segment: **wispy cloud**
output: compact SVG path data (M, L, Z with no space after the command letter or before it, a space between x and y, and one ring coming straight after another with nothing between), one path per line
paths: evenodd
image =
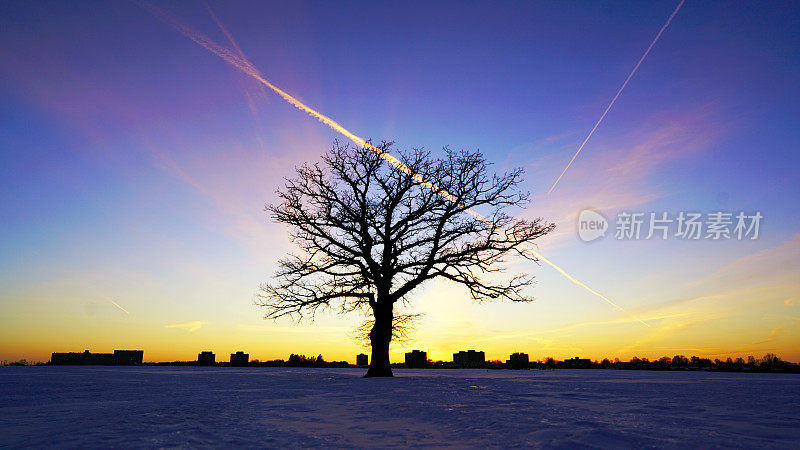
M177 323L173 324L169 324L164 327L169 328L175 328L182 329L188 332L193 332L197 330L203 326L206 323L202 321L188 321L190 322Z
M599 119L589 133L574 155L548 191L548 195L553 191L558 183L574 161L597 128L600 125L607 114L638 69L653 47L679 10L685 1L681 0L677 7L669 17L644 53L628 76Z
M573 237L575 221L580 210L588 207L608 213L623 209L636 207L663 197L667 194L658 175L663 166L692 156L705 150L723 134L724 126L720 123L715 105L700 105L689 109L659 112L644 119L634 130L613 139L614 144L600 143L597 150L570 169L570 173L559 185L559 189L549 196L539 196L534 199L535 206L530 211L556 222L558 226L556 232L546 238L546 244L549 249L563 244ZM527 166L534 172L532 178L547 177L556 162L544 157ZM558 141L541 144L546 147L559 147Z
M787 334L787 330L785 326L781 325L774 328L771 331L765 339L754 343L753 345L761 344L774 341Z
M255 325L239 324L238 329L246 332L259 333L269 333L278 334L282 333L301 334L312 334L317 335L323 333L335 333L340 334L352 331L352 327L338 326L299 326L285 326Z
M697 285L707 286L710 284L723 286L736 285L740 286L749 285L777 284L781 283L790 284L797 284L797 280L800 279L800 232L780 244L742 256L732 261L710 276L699 281ZM797 296L788 300L797 301Z

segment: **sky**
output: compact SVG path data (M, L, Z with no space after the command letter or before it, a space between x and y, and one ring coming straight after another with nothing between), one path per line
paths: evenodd
M623 309L617 309L542 262L512 261L511 270L535 275L534 303L472 303L465 288L438 281L418 289L405 311L424 314L408 341L392 343L391 359L399 363L408 349L425 349L432 359L450 360L454 351L482 349L490 360L523 350L535 360L547 357L631 358L682 354L718 358L771 352L791 361L800 361L800 160L797 144L800 139L800 10L795 3L685 2L551 194L547 193L679 2L558 3L406 2L235 2L171 2L159 6L165 14L229 47L222 25L265 79L364 139L395 141L397 148L423 147L437 154L442 147L482 151L498 172L521 166L533 201L517 214L548 219L558 227L537 246L540 254ZM270 280L278 259L293 248L283 225L271 222L264 210L295 166L318 160L341 136L191 40L135 2L32 2L0 3L0 360L48 360L51 352L143 348L146 361L193 360L202 349L216 351L219 360L240 349L263 361L299 353L352 362L366 348L353 337L364 317L326 312L311 322L267 321L253 299L260 283ZM762 215L757 239L681 239L673 229L666 238L617 239L615 229L621 212L678 216L680 212ZM606 217L610 227L605 237L586 243L578 235L578 215L587 207Z

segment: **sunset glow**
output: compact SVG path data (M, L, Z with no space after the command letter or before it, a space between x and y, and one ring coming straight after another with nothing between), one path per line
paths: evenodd
M200 33L167 16L155 7L149 6L148 8L173 26L186 36L243 72L257 80L274 91L290 104L314 117L337 132L345 136L360 148L373 152L392 165L418 182L452 202L457 201L452 195L427 181L389 153L378 148L340 125L335 121L304 104L266 80L261 76L253 64L246 59L233 38L213 14L211 15L237 51L237 56L233 55L231 51L215 43ZM534 255L537 259L546 263L577 285L581 286L589 292L605 301L617 309L627 313L624 309L606 297L575 278L530 247L524 247L524 250ZM464 211L484 223L491 224L491 221L471 208ZM644 325L649 326L646 322L633 316L638 321ZM670 19L677 13L677 8ZM663 27L657 38L663 31Z

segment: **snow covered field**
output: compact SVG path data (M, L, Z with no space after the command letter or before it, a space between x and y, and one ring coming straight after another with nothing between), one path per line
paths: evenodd
M774 447L800 447L800 375L777 374L571 370L531 371L441 370L396 370L394 379L363 379L361 369L205 368L193 367L0 367L0 446L118 447L209 446L403 446L407 445L588 447Z

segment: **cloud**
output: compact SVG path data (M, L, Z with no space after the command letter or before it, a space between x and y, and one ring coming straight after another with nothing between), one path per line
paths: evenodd
M767 343L778 339L786 334L787 330L785 326L781 325L776 327L772 329L768 336L763 340L754 343L753 345Z
M332 333L341 334L348 331L352 331L352 327L340 326L320 326L314 325L298 326L280 326L256 325L238 324L238 329L246 332L259 333L269 333L278 334L282 333L301 334L309 334L316 335L324 333Z
M669 344L676 341L673 338L677 335L684 333L692 329L696 329L700 326L717 319L722 316L720 314L707 313L703 314L695 314L682 318L677 314L675 319L665 320L651 331L648 330L647 334L618 349L614 354L624 354L642 352L652 349L656 343Z
M582 160L573 165L552 194L545 197L543 190L547 188L541 182L534 190L538 195L533 198L534 207L530 210L557 223L556 232L546 238L548 246L556 246L573 237L575 221L579 212L588 207L608 213L631 208L659 199L667 195L666 185L670 177L658 175L671 163L685 159L708 149L723 134L724 128L713 105L702 105L690 109L657 113L645 118L633 131L611 138L606 142L597 142L591 152L582 155ZM527 165L532 172L531 179L546 180L563 168L563 161L549 154ZM558 143L559 140L571 139L567 136L550 138L532 147L555 148L560 154L570 147ZM525 149L519 149L516 153L526 153ZM541 154L543 150L539 149L535 152Z
M800 279L800 232L787 240L777 245L737 258L709 277L698 282L699 286L712 284L719 285L762 285L768 283L777 284L782 283L796 285L796 280ZM796 302L797 297L788 299Z
M232 78L217 76L214 87L200 92L192 86L181 84L175 86L166 94L143 82L129 83L117 77L119 71L103 64L98 70L89 70L66 56L61 39L38 36L20 30L20 38L13 46L0 48L0 69L26 100L47 112L72 129L76 144L70 149L114 167L119 174L139 177L143 168L130 166L131 161L147 163L156 170L185 184L208 201L208 207L197 213L216 230L240 242L243 248L262 261L271 264L288 244L284 229L272 224L264 210L264 204L274 200L274 191L282 182L282 176L290 176L292 167L310 159L315 159L330 147L329 133L317 123L268 95L261 84L237 71L230 71ZM185 69L179 66L161 75L166 80ZM152 194L145 190L140 195L147 200ZM76 39L89 39L89 35L79 33ZM208 60L210 67L220 66L219 62ZM253 127L246 119L252 115ZM108 62L116 58L98 58ZM209 114L216 110L225 114ZM137 188L145 185L137 181Z
M193 332L197 330L203 326L206 323L202 321L188 321L190 322L177 323L173 324L169 324L164 327L169 328L174 328L183 329L189 332Z
M697 312L700 304L705 304L703 311L725 312L730 313L739 309L778 303L784 297L783 304L789 306L800 303L800 296L794 295L800 287L796 280L800 279L800 233L776 245L739 257L710 274L686 284L693 292L684 297L675 298L630 308L631 313L647 316L649 314L670 314L688 311Z
M690 291L684 296L631 307L628 311L651 324L651 329L639 330L617 348L615 354L620 355L651 352L657 349L679 352L694 352L707 355L720 355L732 353L779 351L792 358L798 351L796 344L774 349L776 344L788 342L787 337L795 329L769 318L765 321L756 323L751 319L773 305L800 305L800 296L794 295L800 286L797 282L800 247L800 235L795 235L782 242L737 258L714 272L688 285ZM629 316L621 313L609 320L591 320L548 329L529 330L509 336L516 339L548 333L549 338L567 341L591 332L604 334L603 326L627 324L635 321ZM714 338L716 331L732 324L747 324L748 330L721 341ZM792 325L800 324L800 319L790 318Z

